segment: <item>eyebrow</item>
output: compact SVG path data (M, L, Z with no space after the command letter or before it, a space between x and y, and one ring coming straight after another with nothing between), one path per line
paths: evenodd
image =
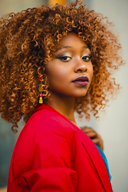
M62 46L64 47L60 47L58 50L66 48L73 48L70 46ZM88 46L84 46L81 48L88 49L90 48Z

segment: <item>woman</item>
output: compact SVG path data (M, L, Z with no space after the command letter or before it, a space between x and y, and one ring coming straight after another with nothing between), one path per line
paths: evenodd
M17 191L29 191L33 192L40 191L74 191L83 192L88 191L107 192L112 191L109 174L105 162L100 153L99 149L84 132L77 127L74 115L75 110L81 118L84 114L87 120L90 118L90 111L97 117L99 109L104 109L108 100L107 96L113 95L114 92L120 88L115 82L111 75L113 71L123 64L122 59L118 53L121 47L116 36L109 30L109 24L102 15L98 14L82 5L77 8L73 2L70 6L66 5L65 6L57 4L51 8L44 6L38 8L28 9L16 14L9 14L9 17L1 19L0 40L0 65L1 69L0 74L0 110L2 118L13 124L12 129L16 133L17 122L23 117L26 123L18 139L14 149L11 161L8 183L8 192Z

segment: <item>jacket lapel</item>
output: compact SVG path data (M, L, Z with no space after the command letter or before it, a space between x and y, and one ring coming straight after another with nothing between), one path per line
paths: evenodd
M106 166L102 158L102 157L99 152L95 145L91 140L86 134L82 134L84 133L80 130L79 131L78 129L79 135L81 139L82 144L88 153L96 169L102 184L105 190L105 191L109 192L113 190L112 189L108 173L106 167Z

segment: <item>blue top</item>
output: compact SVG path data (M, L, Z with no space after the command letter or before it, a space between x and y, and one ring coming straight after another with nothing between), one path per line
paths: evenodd
M111 182L111 178L112 178L110 173L107 159L104 153L100 148L99 146L95 144L103 159L107 169L109 176Z

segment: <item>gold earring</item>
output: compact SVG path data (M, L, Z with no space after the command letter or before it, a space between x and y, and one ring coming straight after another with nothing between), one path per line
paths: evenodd
M39 104L43 104L43 95L42 91L43 93L43 88L42 84L39 84L39 88L38 89L40 93L39 98L39 102L38 100ZM39 78L38 79L39 81Z
M44 94L40 93L39 100L39 104L43 104L43 95Z

